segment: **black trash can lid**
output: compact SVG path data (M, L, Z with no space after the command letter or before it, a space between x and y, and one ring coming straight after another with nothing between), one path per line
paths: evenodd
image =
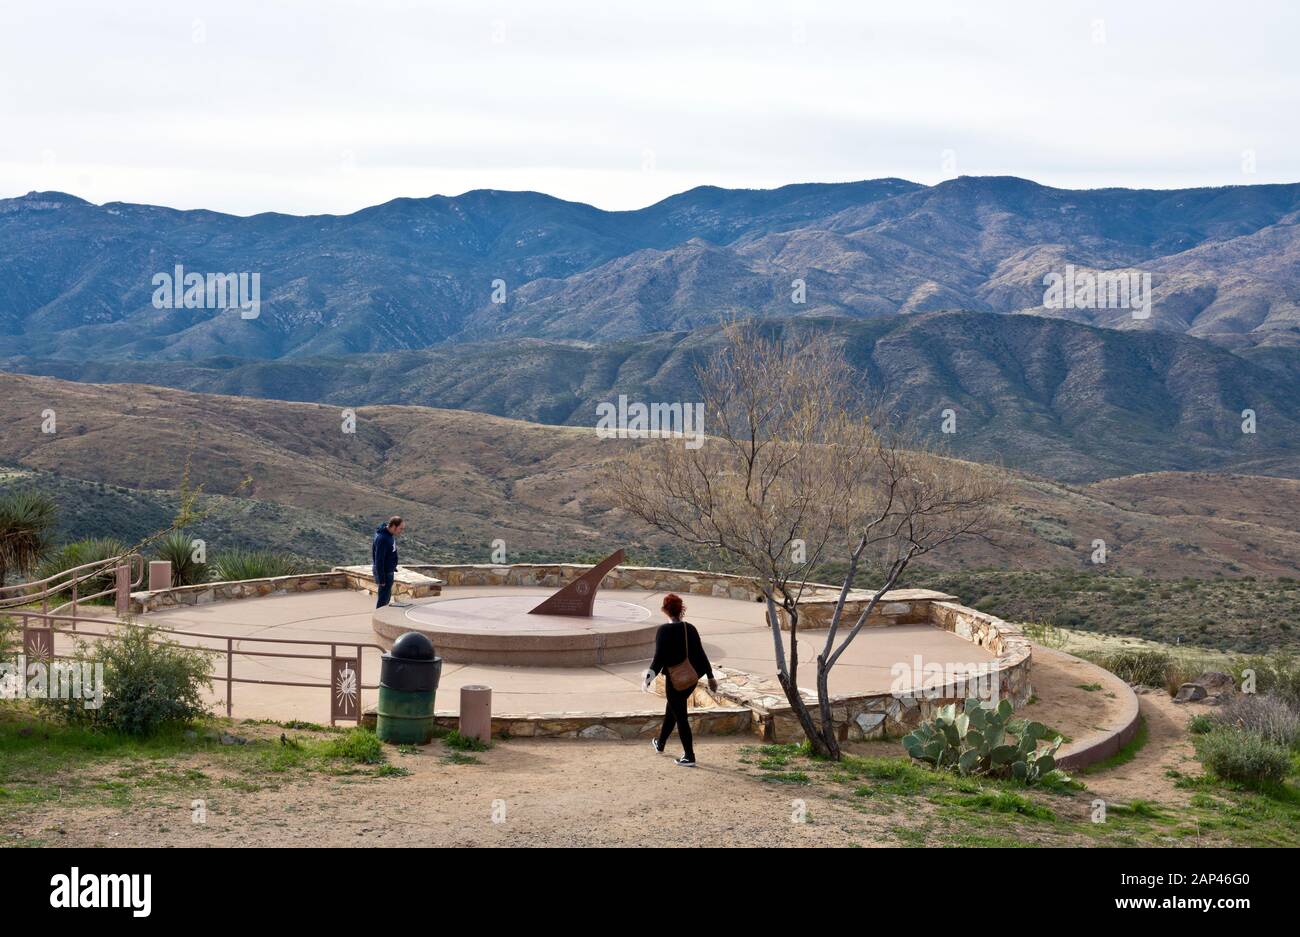
M395 641L389 654L394 658L410 660L432 660L435 656L434 646L428 636L419 632L407 632L398 637Z

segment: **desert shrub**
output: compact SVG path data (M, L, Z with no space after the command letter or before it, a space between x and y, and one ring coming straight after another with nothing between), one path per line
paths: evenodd
M285 576L309 571L307 564L295 557L270 551L232 550L217 555L213 561L213 578L217 581L237 581Z
M196 541L188 535L178 530L165 536L157 545L156 554L159 559L171 562L173 584L177 586L193 585L206 581L209 573L207 564L196 562L194 557Z
M1255 691L1260 694L1268 694L1279 698L1295 709L1300 709L1300 660L1288 653L1277 653L1270 655L1255 655L1236 658L1232 663L1233 676L1240 682L1244 680L1244 673L1251 670L1254 674Z
M184 646L167 639L155 627L127 624L113 635L94 644L80 643L74 656L75 663L103 664L103 702L98 708L87 709L82 699L50 699L37 701L38 707L70 724L83 725L135 736L147 736L170 724L190 722L208 712L201 690L211 686L210 672L212 652Z
M1064 648L1069 642L1069 634L1051 622L1024 622L1021 627L1026 637L1033 642L1042 646L1057 649Z
M1288 749L1255 733L1230 729L1218 729L1200 737L1196 743L1199 756L1204 766L1219 778L1253 787L1281 782L1289 773L1291 761Z
M46 579L66 570L119 557L127 553L131 547L121 541L109 538L96 539L86 539L65 544L48 554L37 573L37 579ZM80 596L91 595L113 589L115 584L115 572L110 568L105 573L82 583L78 588Z
M1187 728L1190 733L1200 735L1206 734L1216 729L1219 724L1208 714L1201 713L1194 716L1189 720Z
M1126 650L1112 652L1103 659L1102 666L1130 684L1136 684L1148 686L1165 686L1175 663L1173 656L1167 652L1154 650Z
M1217 725L1253 733L1278 744L1290 747L1300 746L1300 715L1280 698L1273 695L1239 694L1209 717Z

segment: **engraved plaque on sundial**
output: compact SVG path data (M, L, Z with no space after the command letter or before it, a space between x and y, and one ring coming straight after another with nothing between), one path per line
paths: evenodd
M530 610L529 614L555 615L577 617L591 617L596 593L603 578L624 560L625 552L620 549L585 573L562 588L539 605Z

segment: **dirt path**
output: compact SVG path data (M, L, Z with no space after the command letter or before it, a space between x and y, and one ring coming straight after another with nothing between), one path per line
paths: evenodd
M1186 725L1192 716L1208 708L1200 704L1175 704L1163 690L1156 689L1139 695L1140 714L1146 721L1147 741L1130 762L1083 778L1089 788L1104 799L1127 803L1136 799L1178 804L1186 803L1190 793L1176 787L1174 781L1167 773L1171 770L1194 776L1202 773Z
M126 809L39 806L0 824L0 836L12 843L16 834L52 845L376 846L383 845L477 846L792 845L895 845L885 820L865 815L812 789L763 782L745 772L738 749L752 739L702 739L697 745L700 768L678 768L668 756L655 756L647 743L511 740L477 756L481 765L448 764L440 745L409 755L393 753L389 760L412 772L407 778L355 779L316 776L286 784L277 790L172 792ZM191 823L191 798L206 799L207 822ZM796 798L804 800L810 822L793 822Z

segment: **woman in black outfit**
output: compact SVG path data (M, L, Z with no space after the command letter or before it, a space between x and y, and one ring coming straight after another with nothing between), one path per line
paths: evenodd
M680 690L675 689L669 671L688 660L695 671L696 678L707 677L710 690L717 692L717 684L696 627L682 620L685 609L684 601L674 593L664 598L662 609L671 621L659 627L656 636L655 654L647 675L647 684L663 671L665 675L666 710L661 734L651 742L656 752L662 753L675 726L684 748L684 755L675 761L677 765L695 767L692 732L688 720L687 705L695 686Z

